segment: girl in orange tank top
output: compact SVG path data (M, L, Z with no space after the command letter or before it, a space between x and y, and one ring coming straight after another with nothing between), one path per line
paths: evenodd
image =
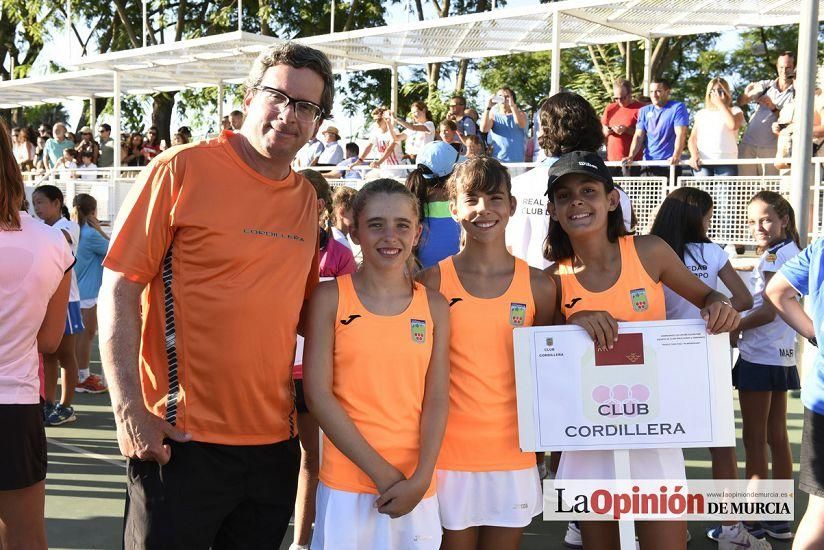
M421 232L415 198L397 180L383 179L368 183L355 197L353 238L362 246L363 266L359 272L320 284L311 298L304 361L304 383L307 406L325 432L312 549L353 549L438 548L442 539L434 480L434 470L446 423L448 403L448 306L442 296L412 281L409 260Z
M525 526L543 509L535 453L520 451L519 444L513 349L513 327L551 324L554 312L555 290L553 282L542 272L513 257L505 247L505 227L516 206L507 169L493 158L476 158L458 165L448 184L451 214L461 225L467 237L462 251L424 272L421 277L429 288L439 290L450 303L450 410L437 472L438 492L444 536L443 548L447 550L472 550L476 548L517 549Z
M561 290L558 294L558 321L579 325L601 346L612 349L618 333L617 321L661 320L666 318L662 283L701 309L710 333L729 332L739 324L739 316L723 295L709 288L691 274L667 243L653 235L634 237L626 234L618 195L608 170L598 154L576 151L564 155L550 168L547 187L548 211L551 217L545 249L546 258L556 263L547 269ZM612 451L573 451L563 453L558 473L560 479L614 477ZM642 549L686 548L686 524L680 520L635 522ZM630 452L631 468L634 476L649 475L651 466L668 473L650 474L674 478L685 477L681 452L677 449L651 449ZM618 527L616 522L588 521L580 523L584 547L592 549L618 548Z

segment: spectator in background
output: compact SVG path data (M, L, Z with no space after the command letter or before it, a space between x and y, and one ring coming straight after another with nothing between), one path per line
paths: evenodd
M403 155L400 143L406 138L405 134L396 132L394 127L395 123L394 118L388 108L383 106L375 108L372 112L372 118L375 124L370 133L369 143L360 155L358 162L363 162L369 155L373 147L378 152L378 158L370 162L370 167L379 168L382 164L395 165L400 164Z
M77 174L80 179L87 180L96 180L98 175L97 172L97 166L93 161L93 152L87 150L79 153L80 161L77 167Z
M409 131L408 137L406 141L406 156L414 163L416 157L424 145L435 139L435 126L425 101L414 101L411 106L410 115L411 123L401 119L396 119L399 124Z
M4 443L0 485L0 547L39 550L46 550L47 544L44 517L47 453L38 379L38 353L52 353L56 351L63 336L71 277L70 271L74 261L71 250L62 233L34 219L22 209L25 193L22 177L13 156L12 145L6 124L0 120L0 245L3 251L0 263L0 279L4 287L0 307L0 391L0 436Z
M689 138L690 166L701 176L737 176L737 165L716 165L702 166L702 160L738 158L737 139L738 131L744 121L743 111L738 107L733 105L729 86L725 79L717 77L709 82L705 96L705 107L695 114L693 128Z
M406 186L414 194L418 201L422 229L416 251L416 256L424 270L442 260L457 253L460 249L461 228L450 212L449 199L446 183L458 159L458 153L446 143L437 141L426 144L419 154L417 168L410 172L406 180ZM446 119L446 122L455 123Z
M337 128L333 126L328 126L322 133L324 138L323 149L318 158L317 165L334 166L343 161L344 157L344 152L339 142L340 138L339 132Z
M96 164L99 157L100 151L98 143L94 140L92 128L88 126L83 126L80 131L80 135L81 139L75 148L79 153L83 153L85 151L89 151L93 153L92 162Z
M137 167L142 166L146 166L148 163L144 150L144 142L143 135L137 131L131 134L129 139L125 158L122 159L127 166L133 166Z
M502 162L523 162L525 158L525 133L527 125L527 118L517 105L515 94L510 88L502 87L489 100L486 108L481 118L480 132L488 132L488 141L492 147L492 156Z
M67 138L67 132L66 127L62 122L54 123L52 132L55 137L47 139L44 149L44 167L48 170L55 168L57 164L62 157L65 150L74 147L74 142Z
M34 169L35 153L36 153L34 145L30 142L28 129L26 127L17 129L17 136L12 131L12 136L14 157L22 172Z
M174 146L183 145L189 142L184 134L179 132L172 135L171 145Z
M461 138L471 135L478 135L477 112L474 118L467 111L467 106L465 97L461 95L455 95L450 99L449 106L449 110L447 114L447 118L455 122L457 126L457 131Z
M642 107L639 112L637 125L629 153L623 160L626 165L630 165L643 147L644 160L668 161L671 165L679 165L686 144L689 121L689 114L684 104L670 99L671 85L666 79L661 78L651 81L650 90L653 104ZM641 173L652 176L669 176L669 168L665 166L648 166L642 168ZM680 174L680 168L676 168L676 174Z
M114 141L111 135L111 125L104 123L99 125L98 129L99 147L99 155L97 161L98 168L108 168L113 166L115 147Z
M38 136L37 141L37 145L35 148L35 170L39 173L45 172L45 166L44 162L45 156L45 145L48 139L42 136Z
M325 173L325 177L331 179L345 179L362 180L364 171L349 169L360 162L359 156L360 152L359 146L353 142L345 144L345 152L346 158L335 166L335 171Z
M231 130L236 131L240 130L244 120L244 116L242 111L238 110L233 110L229 115Z
M226 115L222 117L221 124L221 130L232 130L231 122L228 115Z
M144 142L143 149L143 154L147 164L156 156L162 152L162 146L157 126L151 126L147 133L148 139Z
M309 141L301 147L296 156L294 162L294 166L297 168L305 168L317 165L321 154L324 150L324 145L314 134Z
M440 137L442 141L452 146L460 156L463 151L463 145L457 129L457 124L453 121L449 119L443 119L439 126Z
M77 259L74 269L76 275L80 301L80 309L85 330L77 336L75 353L77 358L78 374L75 392L96 394L104 392L108 389L100 376L91 373L89 367L92 342L97 330L97 300L102 281L103 268L102 263L108 249L109 238L102 229L97 217L97 200L89 194L81 193L73 198L72 220L80 226L79 240L76 255ZM88 151L82 155L89 155Z
M466 148L466 158L475 158L485 156L485 148L480 138L476 135L472 135L464 137L464 144Z
M776 157L777 137L772 130L772 124L778 120L778 116L782 108L793 101L795 96L794 80L795 72L795 55L791 52L783 52L776 61L777 79L760 81L749 83L738 99L738 105L743 106L753 102L757 103L739 147L738 158L772 158ZM768 165L742 165L739 170L741 176L774 175L778 173L774 166Z
M182 126L179 128L177 133L179 133L185 136L187 141L185 142L187 143L191 142L193 137L190 128L187 126Z
M621 161L629 155L638 120L639 112L643 105L633 99L631 86L630 82L624 79L617 79L613 87L613 96L614 102L607 105L601 118L603 133L606 139L607 161ZM620 167L608 167L613 176L621 177L638 176L638 167L622 166ZM640 151L632 160L640 160L641 156Z
M38 135L45 138L47 141L52 135L51 131L46 124L41 124L38 129Z

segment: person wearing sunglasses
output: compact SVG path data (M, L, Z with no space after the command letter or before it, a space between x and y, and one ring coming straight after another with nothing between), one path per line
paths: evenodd
M242 106L246 118L238 131L224 130L219 136L163 151L142 170L120 213L106 259L98 306L101 355L113 403L121 453L128 458L128 502L125 515L123 548L279 548L293 512L300 458L291 375L299 321L305 300L319 281L317 203L314 187L289 167L300 147L316 134L322 121L332 115L334 84L330 62L322 52L289 41L263 50L250 69Z
M96 164L100 154L100 148L98 144L94 139L92 128L88 126L83 126L80 131L81 141L74 147L79 153L88 152L92 152L92 163Z
M620 161L628 155L638 119L638 114L643 105L634 99L630 82L624 79L617 79L613 87L613 102L607 105L601 118L602 128L606 141L607 161ZM629 166L610 167L610 171L614 177L638 176L639 167ZM641 155L640 151L633 160L640 160Z

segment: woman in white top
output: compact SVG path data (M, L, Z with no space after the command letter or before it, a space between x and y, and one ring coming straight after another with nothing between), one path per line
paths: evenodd
M693 128L688 143L690 154L689 165L701 176L737 176L737 165L703 165L702 160L738 158L737 140L738 132L744 121L743 113L739 107L733 105L729 85L723 78L717 77L709 82L705 96L705 108L696 113Z
M414 165L416 157L425 144L434 141L436 128L434 123L431 119L431 115L425 102L421 101L416 101L412 103L410 113L411 123L401 119L397 119L398 123L409 131L409 136L406 142L406 153Z
M13 152L15 160L23 171L32 170L34 166L35 152L35 148L29 138L29 133L27 128L20 128L19 132L13 145Z
M12 153L12 145L6 124L0 120L0 248L3 252L0 264L0 402L0 439L4 443L0 474L0 548L21 548L43 550L47 548L44 518L46 465L46 443L40 403L38 371L38 352L52 352L56 350L63 334L73 258L68 245L60 233L31 218L28 213L20 211L25 196L21 173Z
M372 117L375 124L370 135L370 140L359 157L357 163L362 163L369 155L373 147L377 150L378 158L368 164L373 168L380 168L381 164L396 165L401 164L403 152L400 144L407 136L402 133L398 134L395 130L395 118L387 108L382 106L372 110Z

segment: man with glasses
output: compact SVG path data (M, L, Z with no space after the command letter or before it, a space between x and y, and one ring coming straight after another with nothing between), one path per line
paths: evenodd
M457 131L461 139L469 135L478 135L478 128L476 122L469 116L465 114L466 108L466 100L464 96L460 95L454 95L449 102L449 111L446 117L455 122L458 128Z
M305 301L318 281L318 246L317 203L313 187L289 167L296 153L332 112L334 85L330 62L323 53L303 45L287 43L265 49L251 67L243 103L246 118L238 132L225 131L215 138L170 149L157 156L140 174L117 220L105 268L99 303L101 353L111 393L120 449L128 461L124 548L279 548L293 510L300 458L291 374L299 320Z
M638 112L644 106L633 98L631 85L626 79L617 79L613 87L613 96L614 102L607 105L601 119L603 133L606 139L607 161L622 161L629 153L638 118ZM619 167L610 167L610 171L614 177L638 176L639 171L637 167L621 166ZM640 153L633 159L640 160Z
M115 148L113 139L111 136L111 125L104 123L99 125L98 129L99 143L99 156L97 164L99 168L108 168L113 166L114 154Z

